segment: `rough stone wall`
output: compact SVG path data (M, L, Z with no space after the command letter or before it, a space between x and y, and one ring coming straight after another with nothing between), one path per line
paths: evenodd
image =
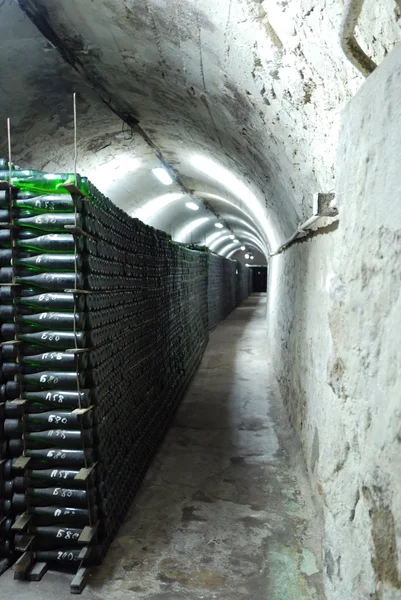
M267 147L273 149L288 157L293 167L288 175L295 199L301 205L302 217L309 217L312 206L312 191L328 191L334 187L334 167L341 111L364 81L363 76L349 63L340 47L339 34L345 2L329 0L247 0L253 16L255 31L259 31L254 46L254 80L264 103L264 123L270 134L271 140ZM401 14L394 0L366 0L356 30L356 38L367 54L378 64L401 38L400 18Z
M275 257L270 264L269 313L270 345L278 373L281 387L294 428L300 434L313 487L324 514L325 526L324 544L327 600L401 600L401 402L400 398L401 374L401 293L401 228L399 160L401 153L401 106L399 100L399 83L401 79L401 46L390 54L345 109L337 157L336 194L339 201L340 220Z

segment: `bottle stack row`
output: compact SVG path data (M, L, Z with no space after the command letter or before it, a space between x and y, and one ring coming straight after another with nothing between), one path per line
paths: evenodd
M219 255L209 252L208 254L209 264L208 271L209 275L208 282L208 300L209 328L211 329L228 316L233 311L237 304L237 276L238 262L227 259Z
M183 392L202 355L208 337L207 282L207 253L171 243L169 236L131 218L86 182L85 191L89 198L54 187L53 193L42 194L49 180L34 175L40 184L24 189L24 175L13 189L4 192L0 212L0 298L2 382L0 390L1 448L1 552L8 555L21 546L21 535L14 525L24 522L24 536L30 536L29 548L37 560L66 565L80 562L82 544L92 544L92 561L100 560L118 529Z

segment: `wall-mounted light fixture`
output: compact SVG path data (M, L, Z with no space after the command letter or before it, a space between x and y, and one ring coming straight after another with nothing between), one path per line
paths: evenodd
M224 227L225 226L221 223L215 223L215 227L220 229Z
M186 202L185 206L189 209L195 211L199 210L199 205L193 202Z

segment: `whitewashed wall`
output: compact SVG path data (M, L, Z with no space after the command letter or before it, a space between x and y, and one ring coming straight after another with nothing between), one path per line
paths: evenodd
M324 514L327 600L399 600L401 596L401 235L401 106L400 102L401 68L401 47L397 47L384 61L349 104L344 112L338 152L336 193L340 211L340 221L306 241L294 245L283 254L273 259L270 268L269 332L271 353L275 360L280 383L293 425L300 435L314 489Z

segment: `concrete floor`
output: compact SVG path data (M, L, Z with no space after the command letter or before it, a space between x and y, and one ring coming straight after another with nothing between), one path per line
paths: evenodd
M136 598L146 600L323 600L320 548L320 525L310 497L300 449L289 428L266 361L266 296L253 295L213 331L201 365L131 509L101 568L95 570L82 596L86 600L123 600ZM11 570L0 578L0 598L9 596L16 600L67 600L70 596L68 588L70 577L48 572L40 583L13 582Z

